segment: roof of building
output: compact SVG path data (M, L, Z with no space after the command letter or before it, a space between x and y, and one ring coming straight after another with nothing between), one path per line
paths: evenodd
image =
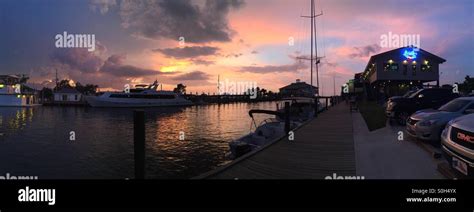
M26 79L25 82L28 78L27 75L15 74L11 74L13 75L0 75L0 83L11 84L19 84L22 79Z
M59 90L54 92L55 93L70 94L76 94L80 93L80 92L73 88L63 88Z
M311 85L310 85L305 82L294 82L296 83L292 83L289 85L285 86L281 88L280 89L280 90L285 89L299 89L304 88L311 87ZM318 87L312 86L314 88L316 88Z
M420 48L417 49L419 49L418 53L424 55L425 55L432 58L438 62L438 63L442 63L446 62L446 60L438 56L431 53ZM407 48L414 48L412 47L402 47L400 48L399 48L391 50L384 52L371 56L370 60L369 61L373 60L371 59L375 59L378 57L383 56L389 54L391 54L398 51L401 51Z

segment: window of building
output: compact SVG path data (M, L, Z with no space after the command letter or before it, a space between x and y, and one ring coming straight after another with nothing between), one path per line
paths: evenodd
M392 60L390 60L386 63L384 63L384 71L398 71L398 63L396 63Z
M403 63L403 75L407 75L408 69L408 64L407 60L404 60Z
M416 61L413 61L411 67L412 65L412 75L416 76L414 75L416 75L416 71L417 67Z
M67 101L68 99L67 95L62 95L62 101Z
M77 93L74 97L75 101L79 100L78 99L78 97Z
M394 63L390 65L390 70L393 71L398 71L399 69L398 63Z
M432 70L428 60L425 60L423 64L422 66L421 64L421 71L424 72L428 72Z
M384 65L384 71L389 71L390 69L390 65L391 64L387 63L382 64Z

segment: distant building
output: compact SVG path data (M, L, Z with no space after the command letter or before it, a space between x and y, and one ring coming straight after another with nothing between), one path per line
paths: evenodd
M26 75L0 75L0 106L36 106L40 104L38 104L37 91L25 85L28 78Z
M75 89L73 88L63 88L59 90L54 92L54 102L58 104L82 104L83 102L83 98L82 94Z
M370 96L375 96L383 93L386 97L402 94L414 87L420 87L424 85L422 83L433 82L439 87L439 64L446 62L446 60L438 56L426 51L421 48L417 49L413 47L403 47L371 56L371 57L361 77L366 89L367 94Z
M314 86L312 86L304 82L301 82L298 78L295 83L292 83L279 89L280 95L283 97L299 96L306 97L314 97L318 92L318 88Z

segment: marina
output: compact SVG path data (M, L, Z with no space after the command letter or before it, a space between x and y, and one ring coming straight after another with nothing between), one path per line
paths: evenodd
M15 54L3 62L8 66L0 77L0 172L21 176L37 176L42 179L323 179L344 176L374 179L431 179L472 177L474 166L472 117L474 106L472 80L468 72L448 79L445 73L454 69L458 59L437 44L437 40L430 37L425 41L431 45L420 47L422 37L418 34L400 34L391 28L372 29L362 25L329 38L324 33L342 30L339 25L345 23L323 25L326 16L332 21L353 20L347 17L340 19L334 17L339 7L332 7L324 13L321 1L309 0L274 8L278 12L266 15L268 20L279 19L274 14L286 13L280 8L292 8L284 20L265 24L244 19L231 24L227 15L240 9L244 1L215 5L209 1L202 5L189 1L187 7L195 9L193 14L210 13L176 31L159 17L153 22L145 24L121 17L126 30L102 34L75 32L60 27L43 34L42 40L52 40L47 46L36 49L48 49L48 54L35 55L46 60L30 68L25 60L14 63ZM157 5L148 1L142 5L131 2L119 8L159 8L164 11L177 6L165 1ZM131 33L132 29L154 25L170 27L163 32L148 28ZM363 38L343 37L361 29L372 34ZM157 11L123 12L119 15L133 14L157 15ZM286 44L287 31L275 22L294 27ZM119 42L109 42L108 35L122 34ZM419 149L428 149L429 155L420 154ZM216 23L202 24L209 19L216 19ZM284 34L271 42L266 39ZM212 11L222 6L225 12ZM109 11L104 8L99 12L103 15ZM204 27L193 31L191 26ZM233 31L235 26L244 34ZM218 25L221 29L207 30ZM11 162L7 158L21 158ZM397 157L410 158L412 162ZM383 164L390 164L386 171Z
M197 178L222 179L323 179L334 174L345 176L356 176L354 143L353 138L351 113L350 113L347 105L341 103L318 115L318 119L313 119L295 131L295 140L291 141L287 138L283 138L277 142L270 144L259 152L248 156L241 160L235 162L215 171L200 176Z
M415 210L448 209L473 209L474 165L474 55L473 0L432 1L428 0L236 0L0 0L0 186L0 212L31 209L53 211L115 208L136 209L186 208L207 210L211 209L286 208L340 208L344 210L395 208Z
M64 107L56 106L46 106L42 107L0 107L0 163L1 171L13 175L34 175L41 179L117 179L134 178L133 133L133 109L122 108ZM236 139L249 132L251 120L246 114L250 109L262 109L271 110L276 109L276 102L219 104L174 108L169 107L159 108L145 108L146 116L147 179L153 179L174 178L183 179L196 176L228 162L224 155L229 151L228 144L231 140ZM270 116L256 116L256 121L260 122ZM75 132L75 140L70 140L70 131ZM180 132L185 132L184 139L180 140ZM20 160L9 160L9 158L23 158Z

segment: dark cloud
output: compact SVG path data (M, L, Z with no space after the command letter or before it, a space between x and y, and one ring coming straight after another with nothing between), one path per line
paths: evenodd
M112 55L107 59L102 67L101 66L100 72L120 77L138 77L149 76L156 75L164 73L156 70L140 68L135 66L122 64L126 58L127 57L124 55Z
M214 61L210 61L206 60L196 59L197 60L192 60L193 64L198 65L203 65L207 66L215 64L215 62Z
M350 55L349 53L349 57L353 58L362 57L367 57L377 53L380 52L381 48L378 44L371 44L373 45L369 45L360 47L353 47L353 51Z
M72 48L68 49L56 48L50 56L53 62L63 64L67 64L73 69L77 69L83 72L89 73L90 72L95 72L102 66L103 62L102 58L95 54L90 52L86 49L80 48Z
M295 62L294 64L277 66L272 65L264 66L247 66L240 69L240 71L246 72L259 73L263 74L268 73L272 73L291 72L296 72L300 70L300 69L304 69L307 68L307 64L306 66L303 62Z
M195 81L202 80L207 80L210 78L209 74L205 73L201 71L195 71L187 73L174 77L171 78L174 80L180 81L183 80L189 81L193 80Z
M335 68L333 67L337 67L339 64L335 62L332 62L321 60L320 64L323 68L325 66Z
M219 49L219 48L215 47L203 46L196 46L192 47L187 47L181 48L177 47L177 48L156 49L152 50L154 52L158 52L168 57L171 57L179 59L188 58L192 58L201 56L205 56L212 55L216 54Z
M106 49L104 46L100 45L96 52L88 52L87 49L78 48L62 49L61 48L55 49L51 55L51 59L53 62L54 69L44 70L39 69L37 75L43 77L52 74L50 73L56 69L63 71L68 70L68 73L77 72L81 74L96 73L112 75L118 77L140 77L154 75L164 73L156 70L147 69L124 64L127 55L112 55L105 60L98 55L105 53Z
M253 54L258 54L259 52L255 50L254 50L250 53Z
M243 54L241 53L237 53L235 54L229 54L224 56L227 58L228 58L232 57L237 58L241 56L243 56Z
M244 4L244 0L206 0L202 7L188 0L157 0L145 1L123 0L120 6L120 14L122 21L122 26L132 30L137 34L144 37L154 39L164 38L177 39L184 36L186 42L197 43L214 42L212 41L223 42L231 41L231 36L233 32L228 25L227 14L233 9L238 9Z
M51 80L54 79L57 71L59 79L71 79L85 84L89 83L96 84L103 88L109 88L122 89L124 83L130 83L133 78L161 75L165 80L168 75L172 75L175 73L165 73L158 70L148 69L125 64L126 54L121 55L117 54L111 56L104 60L106 50L105 46L98 46L95 52L89 52L85 49L79 49L75 48L67 49L55 49L51 55L51 63L45 66L37 67L29 74L32 78L31 83L35 83L39 86L53 87L55 83Z

